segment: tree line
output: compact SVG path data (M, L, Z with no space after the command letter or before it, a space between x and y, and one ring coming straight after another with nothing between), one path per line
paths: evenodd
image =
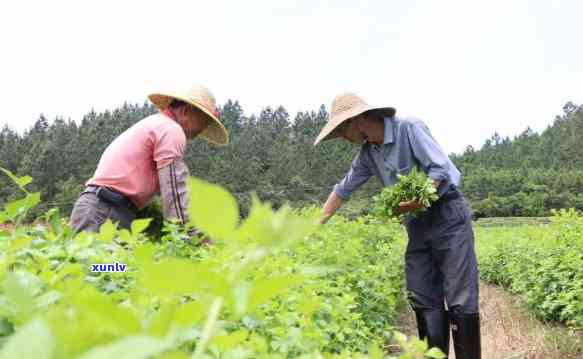
M555 118L553 123L539 134L529 128L514 138L503 138L496 133L486 141L480 149L476 150L469 145L462 154L452 156L453 161L457 164L464 175L463 189L470 199L476 215L489 217L498 216L547 216L552 209L565 208L575 208L583 211L583 149L581 145L583 133L583 107L569 102L563 108L563 114Z
M324 105L316 111L299 112L293 118L283 107L263 109L259 114L246 115L238 102L230 100L220 107L221 119L229 131L231 141L228 146L216 147L199 140L189 142L185 157L192 175L227 187L242 204L244 214L254 192L262 200L271 201L277 207L288 201L295 206L321 203L346 172L358 148L343 141L328 141L317 147L312 146L313 141L329 117ZM568 103L552 125L539 134L529 129L512 139L495 134L478 150L470 146L461 154L451 154L452 158L464 175L463 191L468 195L477 216L545 216L552 208L575 207L583 210L583 154L579 137L583 132L583 107ZM42 205L37 208L37 215L53 207L58 207L64 215L69 213L86 180L92 176L102 152L113 139L136 122L156 111L149 103L137 104L125 104L111 111L87 113L79 123L59 117L50 122L42 114L31 128L20 134L6 125L0 131L0 165L20 175L33 176L32 190L42 192ZM353 198L344 209L345 213L353 215L366 214L370 208L370 197L380 190L380 182L371 179ZM17 192L7 177L0 177L0 205L16 197Z

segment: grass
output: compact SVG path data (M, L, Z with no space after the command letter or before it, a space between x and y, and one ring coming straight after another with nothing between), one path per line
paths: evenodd
M478 227L513 227L529 225L545 225L550 223L549 217L491 217L487 218L481 218L476 221L475 224Z

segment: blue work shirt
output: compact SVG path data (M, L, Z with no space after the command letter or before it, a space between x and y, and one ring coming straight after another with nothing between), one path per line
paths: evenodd
M359 152L354 159L350 169L342 181L334 187L334 191L342 200L347 200L353 191L366 182L372 175L376 175L384 186L392 186L398 181L397 174L406 175L414 168L425 173L431 178L440 182L437 194L442 195L449 189L451 184L459 187L461 180L461 174L432 136L428 128L421 120L413 118L400 118L395 116L384 118L384 143L379 145L366 142L362 146Z

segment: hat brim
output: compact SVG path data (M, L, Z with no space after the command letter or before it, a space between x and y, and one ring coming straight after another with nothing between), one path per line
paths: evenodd
M340 126L347 121L355 117L368 112L377 112L384 117L392 117L396 114L396 109L392 107L377 107L367 105L363 106L357 107L352 110L344 112L336 116L328 121L315 140L313 145L315 146L322 142L340 137L341 133L337 131Z
M229 140L228 132L217 116L211 111L204 106L192 100L178 94L162 93L155 93L148 96L149 100L161 111L168 109L173 100L180 100L193 106L205 113L211 120L206 129L197 136L206 140L207 141L216 145L224 145L228 144Z

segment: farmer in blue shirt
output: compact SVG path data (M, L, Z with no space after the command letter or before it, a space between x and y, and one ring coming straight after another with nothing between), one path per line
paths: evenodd
M445 354L449 353L450 322L453 331L454 347L457 359L480 359L479 287L478 274L474 245L474 237L469 206L467 201L458 189L461 179L461 174L432 136L426 125L418 119L396 117L394 107L372 107L354 93L344 93L333 99L330 118L316 139L314 145L326 140L340 137L362 146L344 179L335 186L323 207L321 223L325 223L356 189L374 175L387 187L396 184L398 174L405 175L415 168L426 173L436 187L439 199L425 211L413 218L406 213L423 206L415 201L400 202L397 212L405 215L405 223L409 238L405 259L406 282L411 305L415 311L420 339L427 338L429 345L439 347Z

